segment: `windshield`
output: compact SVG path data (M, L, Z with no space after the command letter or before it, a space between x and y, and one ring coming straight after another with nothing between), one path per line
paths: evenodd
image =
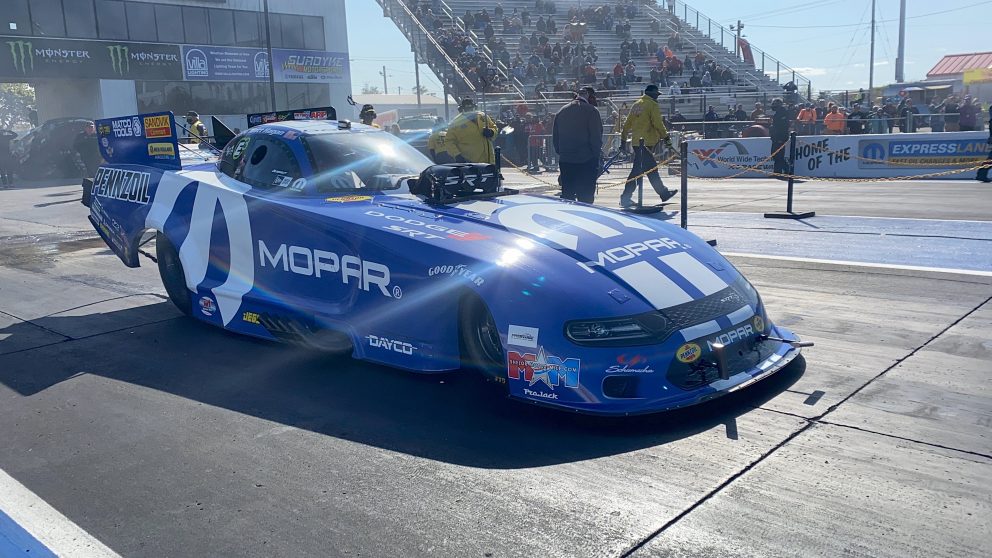
M424 155L404 142L389 134L374 132L317 135L303 138L312 157L316 170L311 179L319 193L394 190L399 189L401 185L399 178L419 175L426 168L432 164Z

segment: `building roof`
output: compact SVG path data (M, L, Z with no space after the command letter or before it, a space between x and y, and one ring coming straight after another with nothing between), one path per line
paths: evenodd
M958 54L944 56L927 74L928 78L948 76L962 74L966 70L982 68L992 68L992 52L980 52L982 53Z
M417 105L417 96L414 94L406 95L388 94L359 94L352 97L359 104L388 105L386 106L403 105ZM420 96L422 105L444 105L443 98L425 94Z

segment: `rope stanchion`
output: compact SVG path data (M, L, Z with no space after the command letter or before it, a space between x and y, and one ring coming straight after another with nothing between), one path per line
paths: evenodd
M794 186L795 178L795 165L797 136L795 132L791 132L789 142L788 180L787 201L787 207L785 212L770 212L764 213L764 218L793 219L805 219L815 216L815 212L809 211L798 213L793 211Z

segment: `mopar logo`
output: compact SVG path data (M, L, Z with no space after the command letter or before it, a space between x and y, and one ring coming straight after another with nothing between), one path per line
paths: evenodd
M264 268L268 265L273 268L299 275L320 278L340 277L340 281L345 284L351 284L353 279L357 287L366 292L372 292L373 286L384 296L397 299L402 297L402 290L395 285L392 289L392 294L388 288L390 283L390 270L386 265L362 259L353 255L340 256L333 252L298 246L288 246L282 243L273 253L261 238L258 242L258 251L259 267Z
M746 324L734 329L719 335L715 338L711 340L707 340L707 348L711 351L713 351L713 344L718 343L727 346L738 341L741 341L754 335L754 330L750 324Z
M119 45L107 46L109 52L114 72L122 76L129 73L129 49L127 46Z
M862 150L862 158L866 159L865 164L884 164L886 153L885 147L881 144L876 142L865 144Z
M187 77L209 77L209 67L208 60L204 52L199 49L191 49L186 53L184 62Z
M255 77L260 78L268 78L269 76L270 67L268 57L266 52L259 52L255 54L253 62L254 66Z
M27 73L28 69L34 70L34 63L32 43L27 41L10 41L8 43L13 60L15 70L21 73Z

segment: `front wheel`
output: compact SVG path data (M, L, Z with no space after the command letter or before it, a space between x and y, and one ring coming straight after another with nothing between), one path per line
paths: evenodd
M459 314L459 328L461 340L463 365L479 371L487 380L506 388L507 382L505 354L498 329L491 314L482 300L475 296L467 296L462 302Z
M192 311L192 302L190 292L186 286L184 271L177 250L164 234L160 232L156 236L156 257L161 278L170 300L185 316L190 316Z

